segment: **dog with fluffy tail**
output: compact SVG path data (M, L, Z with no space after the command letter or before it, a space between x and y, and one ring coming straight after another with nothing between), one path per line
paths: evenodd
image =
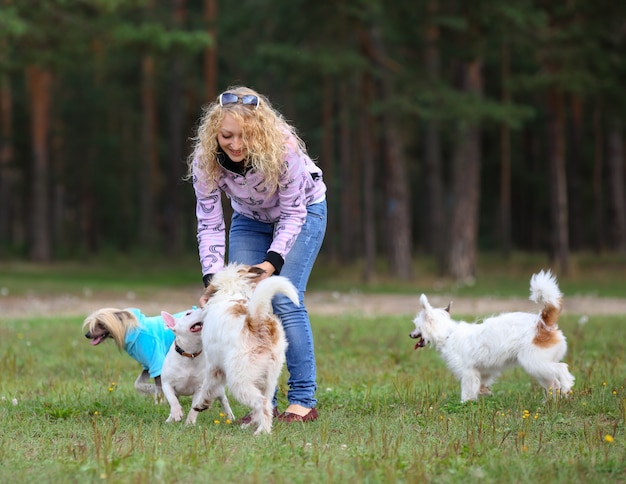
M224 385L238 401L251 409L249 425L256 426L255 436L261 433L271 433L273 413L272 400L286 357L287 342L282 324L272 309L272 299L279 294L286 296L295 304L299 304L298 291L286 277L273 276L256 283L260 275L257 268L239 264L229 264L225 269L215 274L209 286L210 297L205 307L204 325L202 330L203 352L207 357L204 383L200 398L193 397L192 406L198 412L206 409L223 392Z
M469 323L452 319L448 307L444 309L433 308L424 294L420 296L421 310L414 320L415 330L408 335L417 341L415 349L430 345L438 351L448 367L461 383L461 401L476 400L479 396L491 394L490 387L505 369L519 365L544 388L547 394L567 395L573 386L575 378L569 371L566 363L561 362L567 351L566 339L558 326L563 297L555 277L551 272L542 270L530 278L530 300L543 307L539 313L510 312L487 318L481 323Z

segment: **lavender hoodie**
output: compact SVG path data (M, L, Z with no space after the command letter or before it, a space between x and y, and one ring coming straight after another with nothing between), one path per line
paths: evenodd
M221 192L225 193L230 200L233 210L251 219L274 225L274 237L268 251L278 254L284 261L296 239L306 219L308 205L322 201L326 192L326 186L322 179L322 171L307 155L287 142L288 150L285 156L286 168L280 177L278 189L271 194L263 182L265 177L251 169L242 175L225 168L230 160L225 156L220 162L222 169L217 188L210 190L202 174L194 170L193 184L197 201L196 207L198 246L203 275L214 274L225 266L225 226L221 201Z

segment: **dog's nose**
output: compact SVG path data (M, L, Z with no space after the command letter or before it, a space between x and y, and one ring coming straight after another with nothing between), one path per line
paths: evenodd
M85 335L86 338L91 339L90 333L88 331Z

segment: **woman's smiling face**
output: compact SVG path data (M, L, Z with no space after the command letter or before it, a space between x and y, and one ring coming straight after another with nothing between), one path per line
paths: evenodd
M230 113L226 113L223 119L217 135L218 144L227 155L233 162L242 162L246 157L246 152L242 137L242 128L238 120L235 119Z

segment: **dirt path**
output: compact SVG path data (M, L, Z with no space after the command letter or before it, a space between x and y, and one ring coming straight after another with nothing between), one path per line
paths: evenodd
M352 294L316 293L310 295L307 306L312 314L324 314L328 315L346 313L360 313L366 315L415 315L419 308L419 296L392 295ZM527 299L515 298L502 299L490 298L452 298L437 296L430 296L429 301L434 307L443 307L452 302L452 313L467 315L482 316L508 311L537 311L537 306ZM587 315L613 315L626 314L626 299L607 299L580 297L574 297L565 299L564 313Z
M138 297L131 293L124 294L114 293L49 296L34 294L19 297L8 294L0 295L0 319L40 316L84 316L101 307L137 307L147 314L157 314L163 309L173 312L183 310L196 304L198 295L195 290L178 289L167 291L159 291L147 297ZM417 312L419 303L418 296L351 293L312 292L307 294L306 305L312 315L331 316L345 314L357 314L366 316L397 315L412 317ZM453 298L452 307L454 313L463 315L484 316L505 311L536 311L537 307L527 299L463 298ZM614 299L583 297L566 297L564 313L587 315L613 315L626 314L626 299ZM448 305L449 299L438 296L431 296L430 301L433 306L443 306Z

